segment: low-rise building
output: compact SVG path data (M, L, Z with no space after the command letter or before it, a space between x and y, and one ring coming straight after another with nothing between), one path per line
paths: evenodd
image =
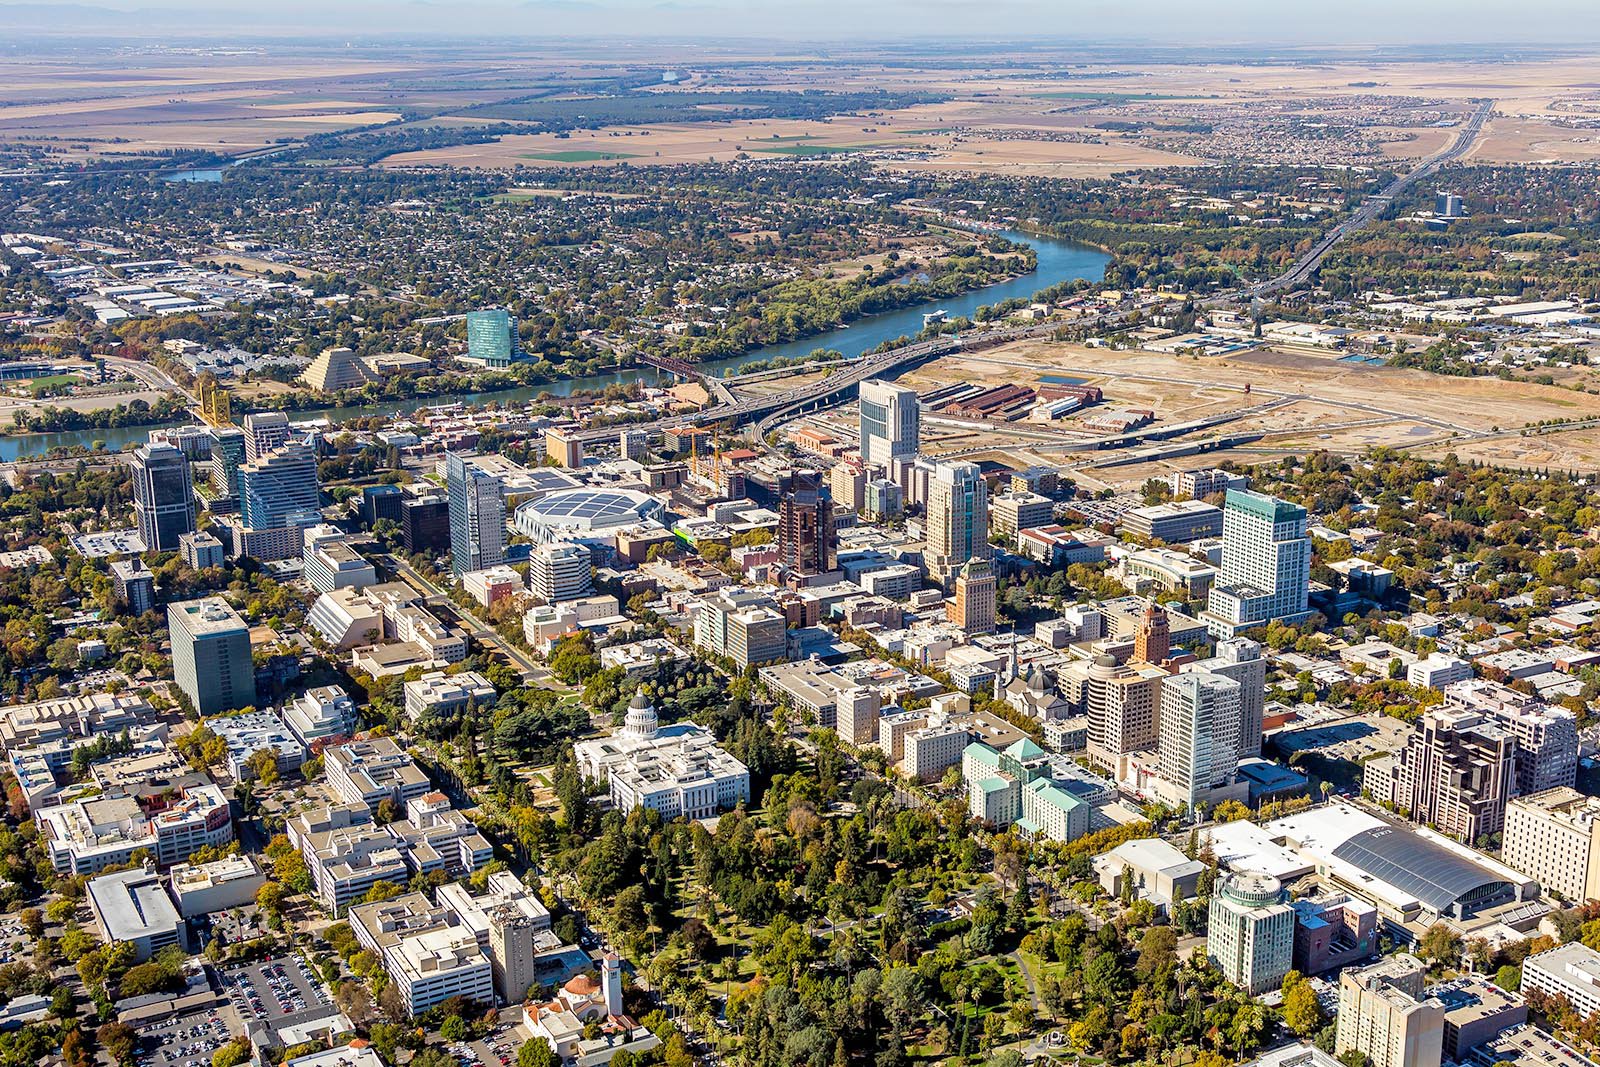
M453 883L440 887L438 894L440 906L452 912L462 926L472 931L480 946L489 956L493 971L495 989L501 1004L520 1004L538 981L539 933L550 930L551 914L534 892L508 870L488 875L484 893L473 897L462 884Z
M1206 865L1192 859L1158 838L1129 841L1094 859L1093 866L1101 886L1113 896L1119 896L1127 885L1137 897L1149 901L1162 911L1166 911L1175 903L1193 898L1197 892L1199 878Z
M335 684L311 689L283 707L283 720L298 739L309 749L339 738L347 738L355 732L358 722L357 712L354 702L342 688Z
M623 813L642 806L660 812L664 818L705 818L730 809L750 799L749 769L718 745L710 731L692 722L679 722L661 728L653 705L641 690L630 702L623 730L609 737L574 744L574 755L582 775L607 782L612 806Z
M287 773L299 768L305 760L306 748L277 714L270 711L258 711L250 713L213 718L205 724L226 743L228 748L228 770L237 782L251 776L246 766L256 753L265 750L274 751L279 773Z
M93 874L109 866L131 863L136 852L147 852L161 867L176 864L204 846L220 848L233 840L234 832L228 800L221 789L199 775L148 783L136 788L116 787L97 797L44 808L35 814L42 838L55 870L63 874Z
M427 777L393 739L376 737L352 742L325 749L324 763L328 780L344 802L365 804L373 814L384 800L391 800L401 808L410 801L432 791L432 786Z
M691 661L691 657L669 641L662 638L650 638L645 640L621 645L610 645L598 650L603 670L622 669L630 683L653 681L663 676L670 677Z
M167 945L181 945L183 921L167 894L161 876L147 867L98 876L85 884L86 898L97 929L108 943L132 945L135 960L146 960Z
M1550 997L1565 997L1580 1017L1586 1017L1600 1010L1600 953L1578 942L1571 942L1529 957L1523 963L1522 992L1538 991Z
M472 704L483 710L491 709L497 700L497 690L482 674L472 671L451 675L435 670L404 684L405 708L408 718L413 722L426 717L440 716L448 717Z
M1150 540L1176 544L1220 535L1222 531L1222 509L1201 500L1190 499L1132 509L1121 516L1120 531Z
M186 919L254 904L257 892L268 880L253 856L240 854L197 865L180 864L173 868L169 877L172 898L177 902L179 913Z
M466 572L461 579L463 590L480 606L487 608L500 600L513 596L524 589L522 576L513 568L503 563L489 568Z

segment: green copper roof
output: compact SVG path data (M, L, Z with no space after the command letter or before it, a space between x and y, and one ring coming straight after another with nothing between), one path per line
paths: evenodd
M1305 509L1298 505L1281 499L1247 490L1229 489L1225 495L1225 509L1241 511L1271 522L1275 524L1297 520L1305 516Z
M999 754L989 746L980 742L971 742L963 751L963 759L970 757L981 762L990 767L998 767Z
M1025 737L1020 739L1004 750L1005 754L1020 762L1025 762L1046 756L1045 751L1029 738Z

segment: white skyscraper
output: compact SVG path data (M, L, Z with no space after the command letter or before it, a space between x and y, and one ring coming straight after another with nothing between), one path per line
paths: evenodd
M1307 618L1311 548L1305 508L1277 498L1247 490L1228 489L1224 504L1222 562L1219 577L1209 594L1208 605L1203 617L1212 634L1225 638L1275 619L1294 624Z
M586 597L593 592L593 564L590 550L583 545L566 542L554 542L534 547L529 559L529 586L534 598L544 605Z
M915 455L918 449L920 422L917 391L877 379L863 381L859 388L860 432L860 452L864 462L887 467L893 459Z
M1207 954L1227 979L1253 996L1279 987L1292 964L1295 911L1284 902L1280 880L1262 872L1242 871L1226 875L1211 898L1207 938Z
M1206 798L1213 789L1231 784L1239 761L1240 683L1218 675L1203 673L1185 673L1166 677L1161 684L1159 719L1159 762L1161 775L1174 789L1176 798L1191 805Z
M503 562L506 529L503 487L500 479L473 465L470 457L451 452L447 456L447 482L452 570L458 577L466 572L487 569Z
M1217 642L1214 657L1187 664L1181 669L1186 672L1195 671L1225 677L1238 683L1240 687L1239 704L1240 719L1238 749L1240 758L1259 756L1262 744L1266 667L1260 644L1248 638L1238 637Z
M993 554L988 539L988 500L987 485L978 465L968 462L937 463L930 478L926 511L927 547L926 559L929 571L942 585L971 558L988 559Z

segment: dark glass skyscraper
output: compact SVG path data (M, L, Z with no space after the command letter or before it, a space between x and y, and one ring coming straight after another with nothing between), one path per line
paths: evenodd
M779 540L780 560L787 569L801 575L825 574L835 569L837 553L837 535L834 521L831 495L819 472L804 471L794 474L781 498L779 517Z
M193 532L196 527L196 511L187 460L181 451L170 445L152 444L136 449L133 460L134 507L140 536L148 551L176 551L182 534Z

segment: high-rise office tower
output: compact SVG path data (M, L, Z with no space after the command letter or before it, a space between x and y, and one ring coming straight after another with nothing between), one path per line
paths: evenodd
M1228 489L1224 503L1222 559L1219 577L1211 590L1203 617L1213 635L1225 638L1275 619L1293 623L1306 619L1312 546L1307 531L1307 512L1303 507L1274 497L1242 489Z
M887 466L894 458L913 456L918 452L920 421L917 391L882 380L870 379L861 383L859 389L860 435L860 454L865 463Z
M960 568L954 582L954 595L947 603L947 619L970 634L994 633L996 626L997 582L989 561L973 558Z
M1161 681L1159 716L1159 762L1161 777L1174 788L1177 799L1191 805L1206 798L1211 790L1229 785L1235 776L1239 762L1240 684L1220 676L1193 672L1169 676Z
M1295 911L1284 902L1281 881L1262 872L1240 871L1224 876L1211 899L1207 938L1207 954L1227 979L1253 997L1279 987L1292 964Z
M542 604L552 604L588 596L593 592L593 565L591 550L586 545L563 542L554 542L536 546L531 552L529 560L529 588L535 599Z
M285 441L280 447L240 466L239 475L241 515L245 526L257 530L312 526L320 522L320 493L316 455L313 447L307 440Z
M288 559L300 556L304 549L303 530L320 522L320 494L316 453L309 440L290 439L276 449L239 467L240 520L233 529L234 553L262 560Z
M971 559L989 559L993 553L988 541L988 500L987 485L978 465L968 462L937 463L930 477L926 513L926 557L929 572L942 584L947 583L957 569Z
M1147 607L1145 614L1136 631L1133 659L1140 662L1159 664L1168 658L1171 649L1170 622L1167 612L1152 600Z
M1240 704L1239 750L1241 758L1258 756L1261 752L1264 713L1266 664L1260 644L1248 638L1238 637L1217 642L1214 657L1184 665L1183 671L1198 671L1228 678L1240 685Z
M802 471L794 474L780 500L778 540L780 562L791 572L800 575L827 574L835 569L837 553L837 533L834 520L831 494L820 472Z
M207 715L254 705L256 698L249 629L243 619L219 597L169 604L168 619L174 675L177 685L188 696L197 712Z
M179 537L196 529L196 512L188 464L182 452L171 445L149 444L135 450L132 463L134 507L139 534L148 551L175 551L179 546Z
M516 322L507 309L495 308L466 313L466 330L469 358L491 369L504 369L517 359L519 349Z
M261 412L248 414L244 417L243 430L245 437L245 459L252 462L280 447L290 438L290 428L287 415L281 412Z
M452 452L447 454L447 485L452 571L457 577L470 571L481 570L503 563L506 528L503 487L501 480L472 465L470 457Z
M238 471L247 459L247 435L236 426L211 427L212 445L210 467L210 481L214 495L210 502L212 511L236 511L238 504Z

